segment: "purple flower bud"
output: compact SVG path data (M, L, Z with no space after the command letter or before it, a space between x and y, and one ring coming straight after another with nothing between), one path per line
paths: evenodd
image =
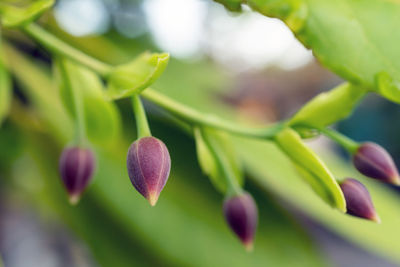
M240 195L231 197L225 200L223 207L225 219L234 233L239 237L242 243L243 243L247 250L251 250L253 246L253 241L258 221L258 213L256 205L254 200L250 194L246 193Z
M69 196L70 204L76 204L79 200L81 195L91 180L94 172L95 166L95 160L93 152L89 149L82 148L78 147L68 147L70 148L65 148L60 158L59 165L59 169L61 177Z
M161 140L153 137L145 137L136 141L130 146L127 157L127 167L129 176L132 183L136 190L146 198L153 207L156 203L160 194L168 179L171 163L170 155L166 146Z
M347 213L354 216L374 221L380 224L380 219L376 212L374 207L369 193L366 187L361 183L354 179L348 178L339 184L343 192L344 196L346 200L347 209Z
M371 178L377 179L381 181L397 185L400 185L400 179L398 171L391 157L385 149L378 145L374 143L367 142L359 146L359 147L353 156L353 162L358 171L364 175Z

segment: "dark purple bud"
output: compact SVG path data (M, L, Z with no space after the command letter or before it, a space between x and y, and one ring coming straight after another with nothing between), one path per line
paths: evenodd
M354 216L374 221L380 224L380 219L376 212L374 207L369 193L366 187L361 183L354 179L348 178L339 184L343 192L344 196L346 200L347 209L347 213Z
M353 158L353 162L358 171L364 175L371 178L377 179L381 181L397 185L400 185L400 179L398 171L391 157L385 149L374 143L368 142L360 145L356 152L354 153Z
M243 194L231 197L226 199L223 206L224 214L226 220L232 230L239 238L246 248L247 250L251 250L253 246L253 242L255 233L257 227L258 219L258 213L256 205L254 200L251 195L247 193L243 193Z
M60 158L59 165L59 169L61 177L69 196L70 204L76 204L79 200L82 193L86 188L91 180L95 169L95 160L93 152L89 149L77 147L68 147L70 148L65 148Z
M168 179L170 170L171 162L170 156L167 148L161 140L153 137L144 137L132 143L128 151L127 160L127 167L129 176L132 183L136 190L146 198L153 207L156 203L160 194Z

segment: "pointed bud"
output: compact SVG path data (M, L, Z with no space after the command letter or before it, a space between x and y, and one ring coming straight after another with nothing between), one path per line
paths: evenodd
M251 195L247 193L243 193L243 194L236 196L231 197L226 199L223 206L224 214L226 220L232 230L240 239L242 243L243 243L247 250L251 250L253 246L253 242L255 233L257 227L258 219L258 213L256 205L254 200Z
M364 175L371 178L377 179L381 181L397 185L400 185L400 179L398 171L391 157L385 149L378 145L374 143L367 142L360 145L356 151L353 156L353 162L358 171Z
M153 137L145 137L136 141L130 146L127 157L127 167L129 176L132 183L136 190L146 198L153 207L156 203L160 193L167 182L170 170L171 162L170 156L167 148L161 140Z
M346 200L347 209L347 213L354 216L374 221L380 224L380 219L376 212L374 207L369 193L366 187L361 183L354 179L348 178L339 184L343 192L344 196Z
M70 148L65 148L60 158L59 165L59 170L61 177L69 196L70 204L76 204L79 200L82 193L86 188L91 180L94 172L95 166L95 160L93 152L89 149L82 148L78 147L68 147Z

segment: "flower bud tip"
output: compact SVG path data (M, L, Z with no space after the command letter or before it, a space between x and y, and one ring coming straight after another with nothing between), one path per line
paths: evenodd
M76 194L77 195L70 195L68 199L70 204L73 205L77 205L80 200L80 195Z
M252 252L254 248L254 244L252 239L251 241L243 242L243 244L247 252Z
M370 219L373 221L378 224L381 224L381 220L379 216L377 215L379 214L374 214L374 216Z
M398 175L394 175L396 176L391 177L390 181L392 182L390 183L396 186L400 186L400 177Z
M155 206L158 200L159 196L160 195L156 193L158 192L153 192L155 193L150 193L148 199L149 202L151 206Z

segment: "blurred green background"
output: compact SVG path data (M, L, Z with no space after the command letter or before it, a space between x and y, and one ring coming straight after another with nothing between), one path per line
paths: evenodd
M159 108L146 102L153 134L164 141L170 150L172 162L171 175L156 207L150 207L145 199L136 192L130 182L125 168L126 152L135 135L134 119L128 100L117 101L121 117L121 133L112 143L95 146L99 165L94 180L77 207L70 206L57 172L58 158L62 148L70 141L72 124L61 105L58 93L51 75L51 58L48 52L17 31L5 31L7 58L14 80L14 97L10 116L0 128L0 253L6 267L35 266L396 266L400 263L399 197L396 189L359 177L347 162L339 149L322 137L309 143L326 160L336 176L360 178L368 187L383 223L379 225L343 215L327 206L300 179L286 158L272 144L235 137L235 146L246 167L246 189L254 195L260 212L260 220L253 253L247 253L225 224L221 211L223 196L217 193L206 176L202 175L196 157L194 141ZM199 0L149 0L145 1L111 0L59 0L53 12L44 15L39 22L47 29L74 46L103 61L114 64L126 62L145 50L170 52L172 58L165 72L153 87L171 97L196 109L247 124L264 124L288 117L313 96L338 84L341 80L320 66L313 58L311 53L301 46L282 22L246 11L241 15L229 13L216 3ZM349 119L337 125L338 129L359 141L372 140L384 145L398 162L400 158L399 126L393 123L399 117L400 107L370 95Z

